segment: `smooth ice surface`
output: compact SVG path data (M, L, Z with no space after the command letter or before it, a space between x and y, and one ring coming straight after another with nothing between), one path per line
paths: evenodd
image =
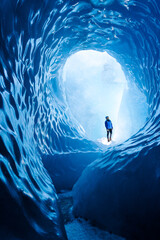
M159 239L159 225L160 205L159 203L160 195L159 168L160 170L159 155L160 153L159 146L149 150L144 155L144 149L137 154L137 152L133 152L128 155L127 152L132 150L129 146L124 152L116 150L105 154L103 158L96 161L87 167L78 181L75 185L73 190L74 210L75 215L83 217L92 221L103 228L129 239ZM132 144L137 148L136 142Z
M78 179L81 175L86 166L95 160L102 155L101 151L97 152L81 152L75 153L61 154L47 155L43 155L42 158L43 163L46 168L47 169L50 176L54 183L55 189L56 187L57 192L67 189L67 190L71 190L73 186Z
M159 34L160 4L159 0L108 0L104 1L94 0L74 1L57 0L53 1L47 0L1 0L0 8L0 148L0 237L4 240L22 239L26 240L65 239L66 235L58 205L56 191L54 187L54 175L56 176L55 185L59 187L66 187L63 177L66 170L66 185L71 187L80 175L84 167L98 156L99 160L94 161L85 171L75 186L75 214L86 216L116 233L138 239L145 239L153 233L159 239L159 217L160 202L159 185L160 169L159 162L160 150L159 146L160 140L159 134L160 130L159 57ZM74 116L68 102L66 88L62 73L67 60L75 53L88 50L108 53L121 65L127 81L127 85L130 91L124 93L119 110L119 118L129 118L127 122L118 120L123 125L118 128L117 132L123 128L134 130L134 137L130 131L124 136L127 141L120 144L106 146L94 141L85 135L80 122ZM65 157L73 154L85 156L81 165L81 160L75 165L72 158ZM41 159L53 159L55 164L49 164L46 170ZM94 154L93 158L87 159L88 154ZM126 104L133 107L126 110ZM63 164L58 166L58 158ZM132 95L132 101L127 100ZM99 156L104 151L103 157ZM92 193L92 198L87 197ZM124 131L118 135L123 135ZM63 179L59 183L58 179Z

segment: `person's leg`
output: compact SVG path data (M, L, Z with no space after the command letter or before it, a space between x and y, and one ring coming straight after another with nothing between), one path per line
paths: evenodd
M110 129L110 142L112 139L112 129Z
M107 137L109 143L109 130L107 130Z

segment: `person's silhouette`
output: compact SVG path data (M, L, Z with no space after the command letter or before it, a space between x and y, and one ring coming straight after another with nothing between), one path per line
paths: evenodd
M107 131L107 138L109 143L112 139L110 138L112 138L112 134L113 126L111 120L110 121L109 116L106 116L105 126Z

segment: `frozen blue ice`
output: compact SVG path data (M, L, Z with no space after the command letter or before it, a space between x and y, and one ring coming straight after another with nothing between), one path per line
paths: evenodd
M0 7L0 238L4 240L54 240L67 239L56 192L73 188L74 204L74 212L76 216L81 216L114 233L130 239L160 239L159 229L160 225L160 127L159 57L160 43L160 4L159 0L69 0L1 0ZM109 115L114 124L114 141L108 146L104 144L106 135L104 124L105 115ZM86 53L86 58L80 58Z

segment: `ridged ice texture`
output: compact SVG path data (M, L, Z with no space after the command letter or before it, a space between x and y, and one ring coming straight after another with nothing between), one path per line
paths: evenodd
M98 162L94 166L102 171L114 168L115 173L120 171L133 159L139 154L147 156L150 150L159 151L159 71L159 1L152 0L106 0L66 1L60 0L54 1L48 0L1 0L0 7L0 104L0 201L0 228L3 239L51 239L60 239L66 237L63 229L57 204L55 191L52 183L41 162L41 154L84 152L97 150L96 146L83 138L80 128L71 116L65 99L60 72L68 56L77 51L85 49L92 49L100 51L107 51L120 62L129 81L135 81L141 90L146 94L150 109L150 119L144 128L133 138L126 143L116 147L102 160L102 165ZM114 163L109 161L113 155L117 156ZM159 157L153 159L157 161Z
M102 1L99 5L97 1L93 1L95 8L99 7L100 11L98 15L91 20L96 25L92 40L98 40L102 48L110 50L113 55L117 58L124 68L129 80L136 82L141 90L146 94L150 108L150 116L145 126L134 136L124 143L113 148L109 148L102 158L89 165L80 178L74 187L74 211L76 215L85 217L113 232L131 239L160 239L159 227L160 225L159 219L160 213L160 136L160 82L159 69L160 31L160 1L140 1ZM101 42L104 36L108 41Z

